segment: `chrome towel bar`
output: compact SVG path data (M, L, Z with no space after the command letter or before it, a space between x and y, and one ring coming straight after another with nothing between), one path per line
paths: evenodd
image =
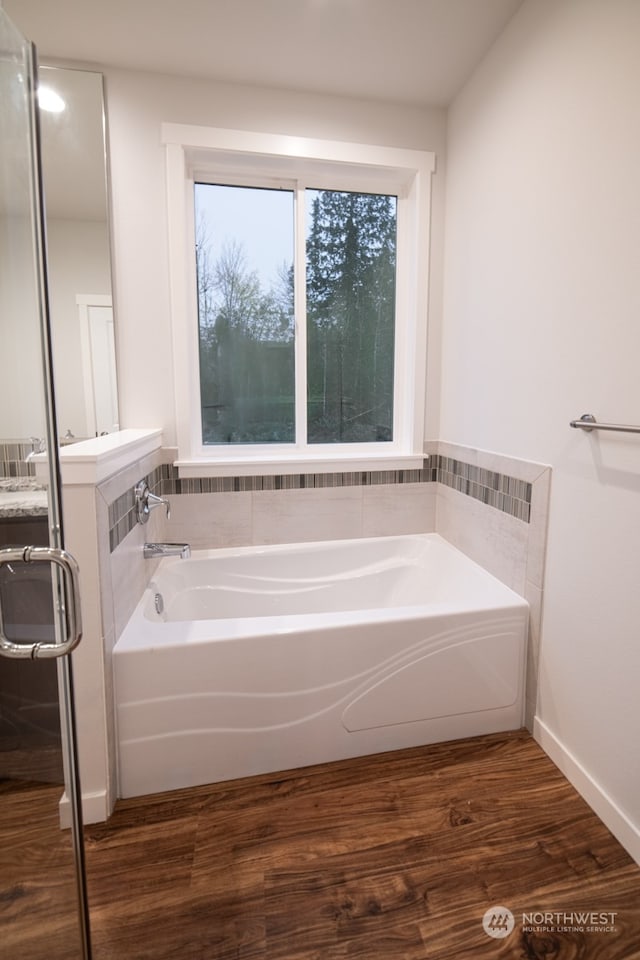
M592 414L583 414L579 419L570 421L570 426L574 428L580 428L588 432L592 431L593 429L629 433L640 433L640 426L633 426L617 424L602 423L598 423Z

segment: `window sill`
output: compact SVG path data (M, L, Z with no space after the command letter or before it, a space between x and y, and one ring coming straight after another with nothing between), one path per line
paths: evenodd
M318 458L310 457L291 459L281 457L237 458L230 457L211 459L174 460L180 479L191 479L207 477L251 476L260 475L266 476L277 475L362 472L379 471L420 470L428 458L426 454L405 455L394 454L384 457L352 457Z

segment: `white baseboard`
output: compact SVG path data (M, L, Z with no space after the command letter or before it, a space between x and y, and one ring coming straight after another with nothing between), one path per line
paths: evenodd
M84 824L103 822L107 820L111 812L106 790L90 793L84 793L82 799L82 815ZM65 790L59 802L60 829L69 829L71 825L71 810L69 800Z
M634 860L640 865L640 830L626 815L563 744L557 738L537 715L534 719L533 735L542 748Z

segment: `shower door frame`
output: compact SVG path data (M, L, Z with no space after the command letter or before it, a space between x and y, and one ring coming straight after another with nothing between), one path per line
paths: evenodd
M38 82L38 62L36 45L29 42L29 100L33 217L33 235L36 273L37 299L39 308L45 405L48 474L50 545L55 549L64 550L64 545L58 435L54 388L51 326L46 239L46 215L44 201L41 136L37 98ZM72 657L68 654L58 660L59 697L60 703L62 744L65 772L65 787L69 803L71 835L74 861L82 960L91 960L92 955L83 832L82 799L78 761ZM64 611L58 610L57 634L64 635Z
M28 146L28 195L30 210L35 301L34 322L39 336L40 358L38 372L41 377L47 462L49 554L64 555L64 542L58 438L53 377L52 346L40 125L39 110L37 101L38 67L36 46L22 36L0 5L0 15L17 39L15 58L19 71L24 70L25 141ZM73 863L76 900L71 906L79 927L79 960L91 960L92 956L83 833L82 806L78 762L72 662L70 654L61 651L46 654L57 658L58 691L65 792L70 812L71 852ZM53 627L57 646L67 634L67 616L76 616L69 595L61 592L63 599L54 604ZM34 644L30 656L38 657L38 644ZM31 551L25 549L24 561L31 559ZM23 650L18 653L21 659L28 657ZM27 382L24 388L27 393L31 385Z

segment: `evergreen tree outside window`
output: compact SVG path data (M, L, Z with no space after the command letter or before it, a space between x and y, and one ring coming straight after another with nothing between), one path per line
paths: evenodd
M305 416L297 419L306 431L307 444L384 443L393 439L396 254L396 196L346 191L309 189L300 192L298 201L305 204L306 235L304 247L294 245L294 193L288 190L196 183L195 195L200 387L203 445L300 443L295 430L295 367L294 276L304 283L306 351L297 356L306 385ZM294 249L304 249L303 264L294 264Z
M329 190L307 190L309 225L307 240L307 419L309 443L390 442L393 438L396 227L396 197Z

